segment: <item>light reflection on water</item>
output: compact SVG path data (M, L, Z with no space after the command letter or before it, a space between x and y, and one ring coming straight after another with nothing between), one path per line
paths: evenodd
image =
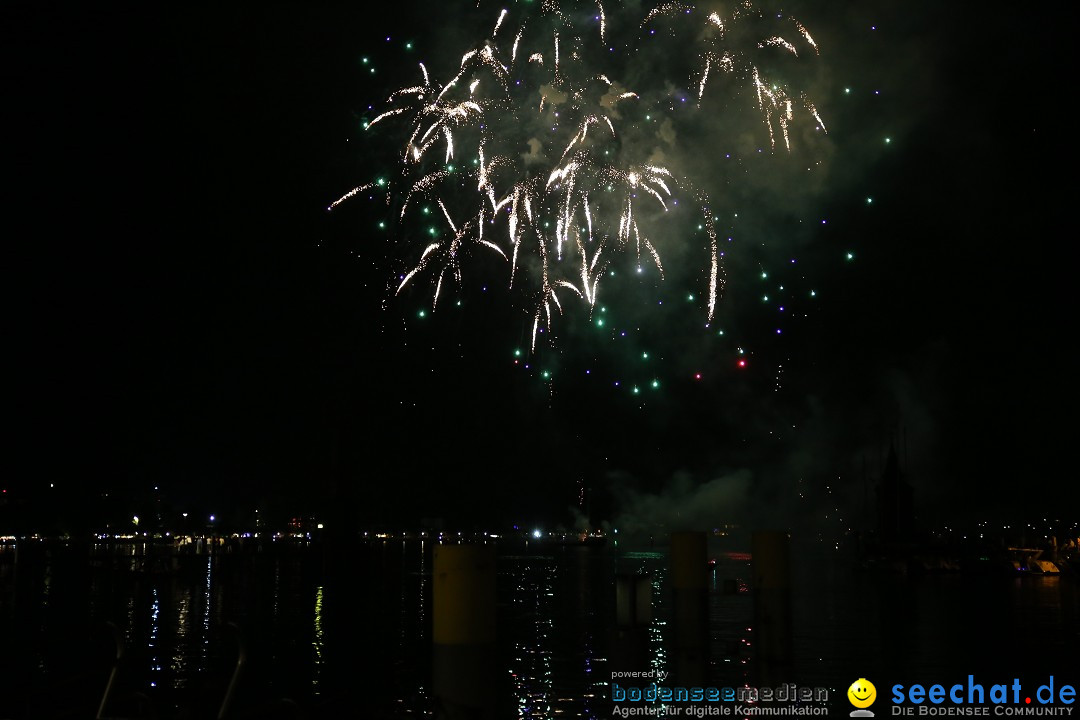
M316 588L315 596L314 621L312 648L314 652L312 682L312 691L315 696L320 695L320 676L324 662L323 653L324 634L323 625L323 608L324 586L320 585Z
M243 629L253 661L240 703L285 696L312 707L362 707L383 717L431 717L430 662L431 543L390 541L360 548L335 575L324 572L324 556L317 547L270 548L263 552L195 554L156 567L146 546L95 546L87 550L26 553L16 567L9 552L0 558L0 628L5 645L0 673L5 698L19 697L18 706L0 706L0 717L28 717L25 707L46 708L35 716L49 717L47 695L60 686L89 708L100 699L113 653L100 630L106 622L115 622L132 652L124 670L127 690L146 693L162 708L185 706L197 696L220 702L237 659L237 640L226 624L234 621ZM1080 611L1075 578L1019 578L948 576L909 578L856 575L841 563L817 560L794 567L792 683L841 689L854 677L897 677L917 671L924 682L995 666L1004 672L1032 671L1063 672L1080 647ZM499 665L510 716L523 719L558 717L598 718L609 716L611 632L614 626L614 574L648 572L652 588L646 669L668 671L671 634L666 552L619 553L612 548L504 548L497 561ZM751 594L737 590L749 577L749 558L719 556L710 588L710 681L721 687L754 684Z
M150 665L151 677L156 677L156 673L161 671L160 661L158 655L160 607L160 601L158 588L152 588L153 601L151 609L151 620L149 636L147 644L150 655ZM150 687L156 687L157 683L156 679L150 682Z
M172 626L175 632L172 659L170 668L173 673L173 689L180 689L185 686L187 673L187 659L186 655L187 637L189 633L192 599L190 590L180 590L176 595L176 621Z

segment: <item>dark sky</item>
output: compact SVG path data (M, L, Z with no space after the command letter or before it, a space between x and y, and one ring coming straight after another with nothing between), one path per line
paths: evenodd
M515 366L512 350L528 347L528 323L503 287L506 277L480 264L460 294L452 288L437 313L419 322L429 289L394 299L386 286L403 261L394 242L372 232L378 205L361 200L328 214L328 203L382 170L390 136L362 132L391 89L417 81L417 59L444 81L474 36L465 30L476 15L488 30L498 10L395 4L390 19L363 3L247 3L211 10L183 4L74 7L14 2L3 9L7 281L13 411L11 493L41 501L51 483L65 492L55 507L74 518L105 491L137 509L158 485L172 506L245 518L256 505L291 514L354 506L366 522L430 516L567 521L579 480L592 488L598 515L610 520L663 496L706 508L705 521L734 515L770 523L858 508L865 475L875 476L891 441L901 453L927 524L957 517L1037 517L1078 507L1071 448L1075 427L1072 296L1073 123L1069 107L1075 64L1066 35L1077 14L1065 3L972 9L925 2L803 3L789 9L815 34L821 48L811 85L830 135L818 145L780 153L722 192L740 212L740 249L727 263L729 286L718 315L754 348L748 368L736 369L734 351L694 321L674 320L613 290L640 332L627 353L584 333L581 312L563 319L556 348ZM762 267L797 253L799 270L784 271L802 298L781 342L768 336L774 322L751 302ZM721 143L693 146L712 125L680 129L686 166L718 168ZM811 187L783 176L807 158L824 160ZM657 372L629 368L627 357L653 348ZM662 388L634 397L625 385L661 376ZM664 298L682 292L677 276Z

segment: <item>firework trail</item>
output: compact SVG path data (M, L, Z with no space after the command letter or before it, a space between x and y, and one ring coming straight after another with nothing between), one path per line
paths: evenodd
M640 273L644 262L663 276L662 249L678 240L659 232L662 218L682 196L699 205L708 239L700 254L708 270L706 322L711 322L725 281L708 195L623 139L641 122L641 109L665 90L627 87L618 78L633 75L635 47L620 55L608 46L609 18L600 2L564 8L554 0L544 0L536 18L517 18L508 10L500 11L489 35L467 50L441 83L421 63L419 83L390 93L385 110L366 125L368 130L398 127L403 141L395 181L365 184L351 190L329 207L371 189L383 190L405 231L418 206L437 206L441 227L429 227L418 241L409 268L398 275L392 291L399 294L422 278L430 278L434 309L447 281L462 284L463 262L473 251L492 253L507 265L507 284L527 297L534 351L539 330L550 327L569 297L595 308L603 279L617 256L631 254ZM766 16L745 2L726 18L673 1L650 9L636 28L642 39L663 23L686 24L694 34L699 59L688 80L699 103L720 74L749 88L772 146L790 147L790 128L800 107L824 130L817 108L802 94L791 95L783 84L772 81L761 59L779 52L798 58L800 50L817 53L816 44L801 22L781 16ZM607 62L605 50L620 57Z

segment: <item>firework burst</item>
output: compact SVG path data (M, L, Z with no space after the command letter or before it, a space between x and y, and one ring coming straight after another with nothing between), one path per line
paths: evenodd
M608 16L600 2L562 5L546 0L535 17L517 17L502 9L489 35L463 53L457 67L435 79L424 64L419 64L419 83L390 93L384 111L367 124L368 131L397 132L403 140L395 181L354 187L329 207L370 189L383 191L414 251L410 264L398 273L391 289L396 295L425 278L431 282L433 309L449 281L461 287L464 261L476 250L492 254L506 265L506 282L526 299L535 349L539 330L550 327L569 298L596 308L604 276L618 257L631 256L639 272L646 263L664 277L664 247L680 242L661 220L681 198L698 207L707 233L699 253L706 271L706 323L711 322L725 283L709 196L686 177L677 175L648 148L625 139L641 133L642 109L670 94L670 82L631 88L637 48L633 42L620 54L608 41ZM807 98L772 80L760 59L778 51L798 58L800 45L815 54L818 46L800 22L781 16L773 18L788 33L758 29L767 18L745 2L726 18L679 3L667 3L649 10L636 28L638 42L654 33L661 22L687 24L694 36L698 60L688 79L699 104L717 77L725 73L750 90L772 146L790 147L790 128L800 108L824 130L816 109ZM418 206L437 207L441 225L419 232L407 228Z

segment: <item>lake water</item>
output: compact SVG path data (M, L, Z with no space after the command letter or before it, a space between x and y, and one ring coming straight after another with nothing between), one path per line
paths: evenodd
M0 550L0 718L93 718L113 668L115 631L125 646L108 711L111 716L217 717L243 645L247 661L229 706L236 717L433 717L431 622L431 542L387 539L364 544L329 565L321 547L310 544L268 546L264 551L190 555L177 564L147 562L146 546L23 543L17 562L11 546ZM1017 577L947 574L911 577L857 573L844 555L814 547L793 549L791 663L782 667L782 682L829 689L840 703L848 685L858 677L875 678L880 692L893 683L953 683L974 673L987 682L1036 681L1080 682L1080 595L1076 576ZM615 579L617 573L649 573L651 616L642 641L645 669L668 670L671 656L672 606L666 550L519 544L499 545L497 561L497 663L501 718L610 717L611 670L617 666ZM722 688L759 683L749 556L715 547L708 595L709 683Z

